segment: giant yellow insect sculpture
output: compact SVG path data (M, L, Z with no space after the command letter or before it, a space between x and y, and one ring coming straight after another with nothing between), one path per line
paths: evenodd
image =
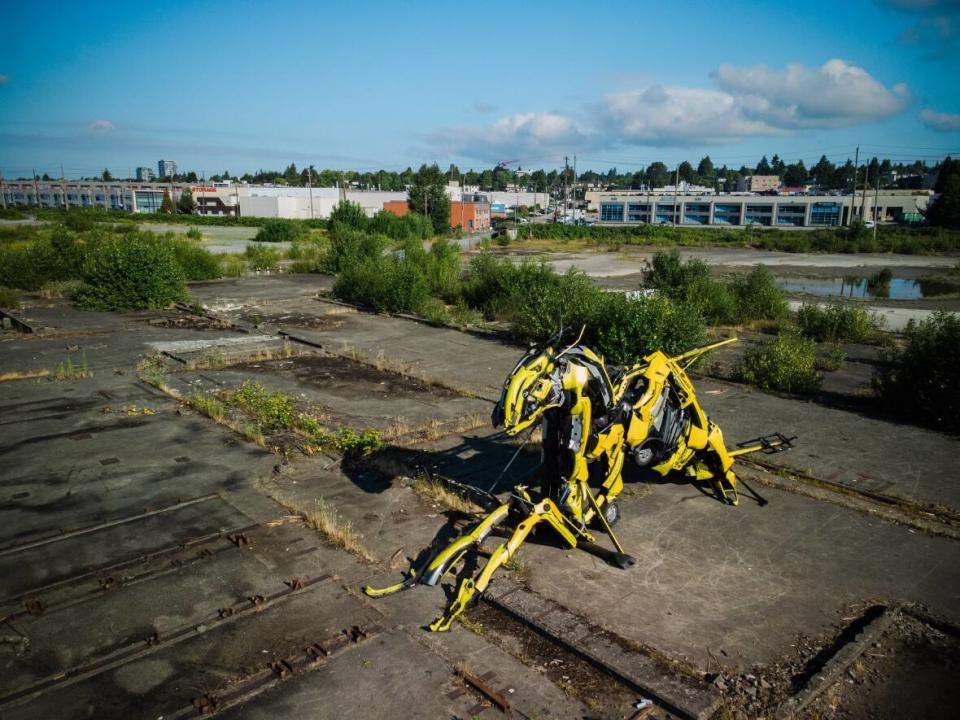
M478 547L497 526L509 519L515 520L512 534L494 550L476 578L462 578L455 596L442 615L429 626L430 631L444 631L488 585L495 571L510 560L535 526L546 522L569 547L579 547L625 570L635 562L626 554L612 528L620 514L614 501L623 488L622 469L626 457L662 476L681 471L691 480L710 483L720 499L735 506L738 502L737 477L732 469L735 457L755 451L776 452L790 448L793 439L778 433L740 444L735 450L727 450L720 428L709 420L698 402L685 368L703 353L735 341L734 337L670 357L657 350L630 366L608 366L594 351L580 343L581 336L563 350L557 350L562 332L540 347L532 347L509 375L492 416L493 424L513 436L542 423L542 462L536 474L540 488L532 492L528 486L517 486L508 501L498 505L473 528L410 569L402 582L382 589L363 588L370 597L381 597L419 584L436 585L469 551ZM617 552L598 546L589 530L592 523L606 531Z

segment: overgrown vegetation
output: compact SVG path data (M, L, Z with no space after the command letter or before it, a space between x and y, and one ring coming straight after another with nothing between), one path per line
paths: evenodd
M746 275L739 276L729 283L711 279L709 266L701 260L693 259L684 262L676 249L667 252L656 252L644 275L644 285L658 293L692 307L711 325L743 323L758 320L782 320L788 313L788 304L785 292L777 286L775 278L770 271L758 264Z
M168 239L145 233L139 233L120 237L107 237L93 244L82 263L81 277L83 284L75 293L75 300L82 309L106 311L132 309L162 308L187 297L184 268L178 263L175 247Z
M413 240L425 240L434 235L434 228L430 219L416 212L409 212L401 216L384 210L377 212L372 218L368 218L362 207L358 204L348 201L339 203L333 210L329 219L329 227L333 233L347 228L357 231L384 236L392 240L402 242Z
M520 226L518 233L519 239L542 239L562 241L583 240L598 245L734 246L789 252L823 252L844 253L889 252L916 254L944 252L960 249L960 232L941 228L915 228L900 226L883 226L878 228L876 241L871 230L859 225L841 228L824 228L799 232L774 228L738 228L666 227L651 225L621 226L583 226L539 223Z
M50 227L24 226L0 229L0 285L31 291L38 291L46 297L72 296L82 308L101 310L139 309L164 307L186 296L185 281L219 278L222 273L220 261L191 238L171 233L160 235L150 232L141 232L131 225L107 227L71 222L73 229L61 224ZM69 218L87 218L82 213L76 216L65 214Z
M851 302L836 301L826 304L805 304L798 309L796 316L797 326L803 335L819 342L841 342L872 343L877 341L884 324L883 318L857 303Z
M0 287L0 308L11 309L15 309L19 308L19 297L17 292L10 288Z
M250 268L254 270L263 271L276 270L282 254L279 251L260 242L256 242L251 244L247 245L244 255Z
M874 376L874 386L879 398L889 412L906 420L955 434L960 432L960 367L957 363L957 353L960 346L960 316L940 310L919 324L911 320L905 331L903 348L890 352Z
M784 331L779 334L775 340L749 348L744 355L737 368L736 375L742 381L762 389L796 393L812 392L818 389L823 379L817 372L816 345L813 340L791 331Z
M258 242L295 242L304 239L308 233L307 227L300 220L280 219L260 219L261 227L254 239Z
M460 269L458 247L439 238L427 252L418 242L408 242L394 254L384 254L385 237L335 227L331 232L331 244L325 267L338 274L333 291L339 298L381 311L418 313L439 322L485 319L509 322L515 336L522 341L543 341L556 331L561 320L569 327L587 326L586 342L592 342L612 363L636 360L656 347L673 353L702 341L704 328L697 312L667 297L629 299L620 293L608 293L595 286L584 274L573 271L560 275L544 264L525 262L517 264L484 253L474 258L463 274Z

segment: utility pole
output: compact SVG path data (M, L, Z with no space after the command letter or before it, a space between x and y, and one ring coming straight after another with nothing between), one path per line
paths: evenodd
M854 213L856 206L856 189L858 169L859 149L859 144L856 148L852 192L852 198L850 216L848 219L848 226L852 226Z
M38 208L40 205L39 195L38 180L37 175L35 169L32 169L33 175L35 195L35 203Z
M876 175L875 184L875 191L873 211L874 226L873 229L873 240L875 245L877 240L878 226L879 220L878 207L880 176L879 167Z
M677 201L679 185L679 163L676 170L675 178L674 193L673 216L673 222L674 226L678 225L678 203Z
M308 167L308 179L307 183L310 200L310 214L311 220L314 219L314 209L312 189L312 165Z
M577 190L578 186L577 163L577 157L575 153L574 157L573 172L573 218L575 222L577 218L576 211L577 213Z
M64 208L69 210L69 205L68 203L64 172L62 163L60 164L61 172L61 185L63 194Z
M865 162L865 176L861 199L861 217L865 222L866 218L865 208L866 194L869 182L869 171L870 167L869 163Z
M568 193L567 189L568 185L569 164L568 160L568 156L563 157L565 161L564 180L563 205L563 212L564 224L566 224L567 213Z

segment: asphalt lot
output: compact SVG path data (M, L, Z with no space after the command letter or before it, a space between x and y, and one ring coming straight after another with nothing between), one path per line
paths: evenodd
M362 584L394 582L406 560L465 519L415 491L410 480L420 468L485 488L517 449L491 433L487 418L498 388L522 349L494 340L399 318L364 313L316 298L329 278L289 275L195 284L191 292L228 324L214 327L172 311L120 314L80 313L61 301L37 302L20 313L38 332L0 337L0 372L35 370L84 355L93 377L61 381L26 379L0 383L0 564L3 568L0 717L190 717L218 713L228 717L369 717L392 714L464 718L501 716L488 698L460 678L465 668L508 699L520 717L629 717L640 692L611 679L584 682L557 645L536 645L478 613L443 636L422 631L446 601L445 589L424 587L374 602L358 592ZM820 667L818 659L873 606L916 605L948 624L960 624L960 580L957 545L960 498L953 471L957 439L812 402L760 393L734 384L698 378L704 404L732 442L775 430L799 435L797 448L742 472L770 502L763 508L743 497L739 508L724 507L686 482L649 484L629 474L619 534L638 565L624 572L538 536L522 549L522 564L504 572L489 594L506 602L530 593L530 617L548 624L563 609L568 636L581 646L598 629L629 657L624 664L646 688L686 682L690 695L665 695L652 717L664 717L671 697L687 709L727 703L752 716L771 711ZM329 451L306 455L295 442L259 445L176 400L193 392L235 388L245 380L258 381L320 411L330 425L391 433L391 446L356 462ZM305 521L321 498L358 532L371 562L332 545ZM141 356L159 350L170 352L166 392L141 381L136 370ZM504 491L537 463L537 448L528 447L498 489ZM297 352L259 360L254 353L282 345L282 331ZM192 369L183 362L230 351L227 361ZM770 685L749 694L749 675ZM917 667L906 652L900 675Z

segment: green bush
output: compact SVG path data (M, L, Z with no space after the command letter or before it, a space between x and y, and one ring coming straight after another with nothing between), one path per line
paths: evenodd
M333 225L329 237L330 243L322 265L327 272L334 273L339 272L349 265L363 259L381 257L388 243L388 238L382 235L370 234L355 230L345 225Z
M239 278L245 276L247 269L247 263L245 259L232 254L220 256L219 260L222 277L233 278Z
M324 245L317 241L309 239L292 243L287 257L293 261L291 271L299 273L317 273L324 272L325 267L326 249Z
M378 311L395 312L418 312L431 296L428 283L422 272L414 263L393 257L381 256L364 257L351 261L342 269L335 282L333 290L336 296L346 301L370 307Z
M705 321L711 325L736 323L740 315L737 298L729 285L711 279L709 267L705 262L694 259L683 262L678 251L674 249L669 252L656 252L648 269L644 271L644 285L673 300L681 302L699 312Z
M76 232L86 232L94 229L95 225L94 216L79 209L64 212L63 224L69 229Z
M69 280L80 276L85 254L103 238L102 232L88 233L86 238L82 238L62 226L56 226L42 234L33 235L33 240L8 243L0 246L0 284L31 291L37 290L49 281Z
M740 322L748 322L756 320L781 320L789 313L789 305L786 294L777 284L774 274L765 267L758 264L747 274L736 278L732 285L737 304L737 314Z
M742 228L664 227L652 225L614 226L605 225L581 226L538 223L520 226L519 237L566 241L581 240L594 244L608 245L625 244L685 246L729 246L750 247L787 252L864 252L935 253L960 249L960 232L936 228L914 228L899 226L880 226L874 243L872 230L856 226L849 228L822 228L802 231L773 228Z
M340 201L332 211L329 218L329 225L332 230L339 226L361 231L366 231L368 224L368 219L362 205L348 201Z
M292 242L301 240L305 238L307 234L307 228L301 221L284 219L267 219L262 221L262 227L258 232L254 239L258 242Z
M813 340L792 332L781 332L774 341L749 348L743 356L736 373L740 380L763 389L795 393L811 392L818 389L823 379L816 371L816 345Z
M709 266L701 260L693 259L683 262L677 249L666 252L656 252L644 276L644 285L673 300L682 303L698 312L708 324L714 325L761 320L780 320L788 313L788 304L785 293L778 287L773 273L758 264L747 275L738 277L730 284L711 279Z
M672 354L694 346L703 340L704 327L697 310L664 296L629 300L623 293L602 291L581 273L572 270L561 276L544 264L525 262L515 265L506 260L484 253L473 259L463 282L463 296L467 305L482 310L487 317L511 321L514 335L525 341L543 341L555 332L561 324L577 329L584 325L587 329L584 340L596 346L609 362L635 362L653 350L660 349Z
M248 244L245 250L245 256L252 270L271 270L276 269L282 254L274 248L256 242L252 244Z
M19 308L19 298L17 292L11 288L0 287L0 308L13 309Z
M147 233L139 233L124 237L106 237L94 246L85 259L82 272L83 285L77 291L75 299L81 308L91 310L112 310L162 308L187 297L184 273L178 262L172 244L164 238Z
M636 362L652 351L660 350L670 355L691 349L704 341L704 326L697 313L688 306L660 297L630 299L620 293L604 293L601 300L595 307L595 314L588 328L588 341L594 343L607 362L620 363Z
M177 261L183 270L187 281L198 281L221 278L221 270L219 262L213 254L199 246L194 240L169 234L165 236L172 246Z
M394 240L400 241L413 240L426 240L434 235L432 224L428 218L417 213L409 212L402 216L398 216L382 209L366 222L365 228L368 232L382 234Z
M230 404L234 405L253 417L266 428L280 429L293 427L295 420L295 408L290 397L281 393L271 393L260 383L247 380L242 385L229 399Z
M797 324L802 334L819 342L842 342L871 343L876 341L883 326L883 318L871 312L864 306L850 302L835 301L825 305L813 304L804 304L797 312Z
M874 375L874 388L883 405L893 414L907 420L955 434L960 433L960 366L957 362L957 353L960 346L960 317L952 313L939 311L920 323L910 322L904 332L905 344L901 351L892 351Z
M196 227L190 227L186 234L186 236L192 240L198 241L202 240L202 234L200 230Z

